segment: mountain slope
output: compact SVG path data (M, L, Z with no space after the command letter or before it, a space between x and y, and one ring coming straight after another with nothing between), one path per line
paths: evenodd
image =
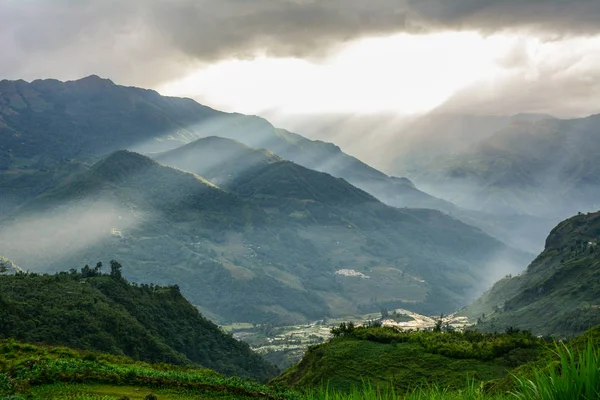
M265 120L258 117L223 113L201 105L189 99L163 97L154 91L116 85L111 81L94 75L77 81L37 80L30 83L23 81L0 81L0 148L5 149L0 155L0 170L17 170L34 165L51 165L63 159L95 160L116 150L127 148L140 152L158 152L168 150L202 137L219 136L237 140L253 148L265 148L285 158L310 168L330 173L370 192L379 198L398 206L423 207L445 209L453 205L421 192L405 178L392 178L346 154L333 144L310 140L296 134L275 128Z
M600 324L600 249L597 245L600 241L600 212L579 215L562 222L551 232L546 241L546 248L529 266L521 275L500 280L474 303L465 309L464 313L479 322L478 327L491 330L501 330L509 326L530 329L537 334L549 334L563 336L571 336L579 334L593 326Z
M0 230L0 251L25 268L33 270L56 271L67 265L78 265L108 256L128 264L127 277L137 281L150 279L160 284L180 284L183 293L208 316L223 321L237 321L291 323L375 311L385 307L402 307L427 312L452 311L477 295L483 282L493 279L500 261L506 262L503 268L526 264L527 256L504 245L478 230L434 210L398 209L387 206L341 179L287 162L279 161L251 171L230 184L227 192L194 175L163 166L148 158L132 152L119 151L20 208L14 217L4 221Z
M221 331L218 327L206 319L180 294L177 286L165 287L129 284L119 276L119 265L111 262L111 275L103 275L96 269L85 268L79 273L74 270L53 275L41 275L25 274L10 276L0 276L0 320L3 326L0 337L57 345L65 345L81 349L96 350L119 355L126 355L138 360L186 365L193 364L215 369L221 372L264 379L276 373L275 368L264 361L245 344L235 340Z
M165 165L203 176L218 186L225 187L233 180L237 178L242 174L277 161L283 161L280 157L266 150L256 150L234 140L214 136L200 139L169 151L161 153L151 154L152 158Z
M189 143L189 147L160 155L162 163L196 173L227 187L229 176L214 168L207 170L209 163L190 165L187 158L195 149L203 154L207 161L218 158L219 154L208 154L204 147L223 153L223 160L236 153L232 146L219 144L214 136L232 139L256 149L265 149L297 164L341 178L373 195L387 204L397 207L432 208L448 213L489 233L512 246L528 251L539 251L542 239L532 241L530 231L524 228L516 239L514 233L515 224L485 213L475 213L462 209L447 201L432 196L416 188L409 179L389 176L344 153L334 144L309 139L282 129L277 129L267 121L259 117L224 113L201 105L192 100L162 96L154 91L116 85L112 81L93 76L76 81L37 80L30 83L23 81L0 81L0 148L7 150L0 152L0 188L7 179L14 185L14 179L35 172L40 168L49 168L64 159L94 162L116 150L128 149L158 157L158 153L168 151ZM239 166L234 162L227 163L224 170L234 175L242 169L242 165L256 161L246 150L246 156L241 157ZM29 199L19 191L5 207L0 198L0 214L12 212L14 205ZM531 220L525 226L536 226L535 233L545 231L547 223ZM271 159L276 156L263 152L259 159ZM198 138L211 138L192 145ZM431 190L438 190L442 185L436 185Z

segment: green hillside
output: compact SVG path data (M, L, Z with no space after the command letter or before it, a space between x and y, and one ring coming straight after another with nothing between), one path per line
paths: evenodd
M32 168L13 170L0 171L0 192L3 194L0 197L0 217L9 214L25 202L34 198L44 192L52 189L62 182L75 174L85 171L88 166L83 163L75 161L63 161L51 166L35 166Z
M581 214L566 220L553 229L546 241L546 248L529 266L526 271L517 276L504 278L498 282L475 302L462 312L478 322L477 328L489 330L502 330L509 325L531 330L536 334L548 334L560 336L571 336L579 334L591 327L600 324L600 250L598 246L600 239L600 212L586 214Z
M346 207L371 203L380 203L377 199L365 192L353 186L341 178L335 178L328 174L317 172L288 161L278 161L258 170L247 172L242 175L232 183L231 190L246 198L250 198L260 201L270 198L277 201L286 200L296 200L308 202L313 202L329 206Z
M131 284L120 277L120 265L112 261L110 267L98 265L94 268L84 267L80 272L73 270L52 275L23 274L0 276L0 338L15 338L22 341L68 346L86 350L95 350L149 362L202 366L226 373L263 379L274 376L276 369L250 350L249 346L234 339L220 330L217 326L205 318L181 295L177 286L164 287L144 284L140 285ZM109 274L102 274L103 269L110 269Z
M474 331L462 332L402 332L390 327L355 327L344 325L338 329L334 329L336 337L327 343L310 347L301 362L276 378L275 382L302 388L326 385L333 391L349 392L354 388L361 388L366 382L376 387L387 387L391 384L399 394L421 387L439 387L454 390L465 388L470 380L484 382L505 377L511 369L528 362L536 360L547 351L546 343L526 332L517 332L498 334L482 334Z
M65 265L80 265L107 257L121 260L128 266L126 276L135 281L151 280L161 285L180 284L183 293L207 315L222 322L232 321L291 324L319 319L328 316L344 316L378 311L382 308L403 307L425 312L449 312L473 299L482 280L493 279L494 266L500 256L509 267L525 265L528 256L507 247L478 230L434 210L397 209L387 206L343 180L287 162L277 162L246 173L224 190L195 175L163 166L144 156L129 151L119 151L100 161L83 173L70 176L66 181L23 206L15 216L4 221L0 234L0 251L26 269L51 272L63 269Z

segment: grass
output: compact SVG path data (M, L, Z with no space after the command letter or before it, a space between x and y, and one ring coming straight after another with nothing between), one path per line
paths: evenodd
M529 379L524 377L514 376L516 383L516 390L512 393L518 400L590 400L600 398L600 357L598 350L590 340L585 348L580 350L570 348L562 344L558 344L555 353L559 361L546 369L538 369L533 371L533 377Z
M25 400L56 400L61 399L102 400L145 399L150 392L160 400L242 399L333 400L518 400L591 400L600 398L600 355L595 343L590 339L585 345L557 343L547 363L535 363L531 370L519 369L508 377L514 383L510 390L493 391L485 382L464 376L463 384L458 387L450 387L437 380L426 382L415 381L412 387L404 390L392 384L380 385L364 380L346 390L340 390L330 385L315 385L301 391L272 386L266 386L250 381L237 378L226 378L209 370L195 370L161 364L154 365L135 362L126 358L87 352L80 352L64 348L41 347L9 341L0 346L0 399Z
M30 396L34 398L112 398L108 394L99 393L111 387L134 387L146 390L161 390L172 389L179 393L191 393L202 394L209 398L261 398L270 399L279 398L285 395L285 391L265 386L251 380L234 377L226 377L207 369L195 369L164 364L152 364L137 362L127 358L91 352L76 351L67 348L39 346L24 344L10 340L0 342L0 400L2 394L10 395L15 394ZM90 390L90 385L99 385L103 390ZM120 389L115 392L120 396L129 396ZM68 396L74 390L73 397Z

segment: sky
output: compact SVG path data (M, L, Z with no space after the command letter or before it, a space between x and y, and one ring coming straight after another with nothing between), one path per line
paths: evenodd
M190 97L215 108L259 115L378 114L416 115L436 111L482 114L507 115L523 112L547 113L562 117L575 117L600 112L600 0L193 0L0 0L0 79L58 78L65 81L95 74L112 79L115 83L152 88L164 94Z

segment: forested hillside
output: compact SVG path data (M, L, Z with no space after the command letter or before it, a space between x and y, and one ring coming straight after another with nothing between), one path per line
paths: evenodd
M177 286L162 287L151 284L131 284L121 277L121 266L117 261L111 261L110 265L104 266L100 263L95 266L49 275L19 273L0 277L0 338L15 338L23 341L67 346L87 350L96 350L118 355L125 355L137 360L185 365L203 366L223 373L254 377L263 380L276 374L276 368L251 351L248 345L234 339L200 314L181 294Z

